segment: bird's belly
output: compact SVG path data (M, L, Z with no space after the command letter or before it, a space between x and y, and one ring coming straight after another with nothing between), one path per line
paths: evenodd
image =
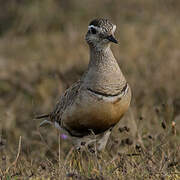
M90 129L94 131L95 133L99 133L104 131L119 122L119 121L123 115L127 110L129 106L131 97L130 98L131 93L129 89L129 96L123 96L123 97L108 101L109 100L100 99L88 94L82 93L72 105L67 108L62 117L62 125L67 129L72 132L76 132L81 134L88 133Z

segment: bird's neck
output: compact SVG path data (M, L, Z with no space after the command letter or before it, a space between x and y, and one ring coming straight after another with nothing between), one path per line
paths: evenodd
M98 48L90 47L90 57L89 66L87 67L91 68L92 67L99 70L103 68L103 69L105 68L108 72L108 68L110 71L114 69L115 71L115 69L119 71L120 70L117 62L110 48L110 45L107 45L107 46L100 49Z
M88 88L90 88L97 91L106 93L106 91L113 94L114 93L119 92L123 86L126 82L126 81L115 58L110 48L110 46L107 46L107 47L100 50L95 48L90 48L90 61L88 67L88 69L84 76L83 80Z

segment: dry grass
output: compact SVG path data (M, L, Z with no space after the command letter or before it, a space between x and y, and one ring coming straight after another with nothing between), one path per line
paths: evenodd
M173 0L143 1L127 0L117 1L119 0L99 2L86 0L68 1L49 0L39 1L7 1L0 2L0 107L0 179L7 179L83 179L95 180L126 179L180 179L180 79L180 24L179 20L180 10L180 2ZM113 51L133 91L133 98L130 110L114 130L106 151L96 155L88 152L73 152L68 158L68 153L72 146L69 140L58 141L59 133L53 128L49 126L38 130L38 122L33 119L35 115L51 111L60 94L70 85L79 78L87 67L88 59L88 48L84 40L89 20L98 16L109 17L117 26L117 38L120 42L120 46L112 46Z

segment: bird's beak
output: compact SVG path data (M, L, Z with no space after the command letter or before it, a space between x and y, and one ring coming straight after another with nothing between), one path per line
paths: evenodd
M118 42L113 35L111 35L107 37L108 40L114 43L118 44Z

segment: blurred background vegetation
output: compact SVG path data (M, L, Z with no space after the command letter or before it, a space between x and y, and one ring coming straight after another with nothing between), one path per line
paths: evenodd
M28 0L0 0L0 151L1 155L6 157L7 163L13 160L16 152L19 136L22 136L22 152L25 159L39 161L49 155L49 149L42 142L37 130L38 122L33 120L35 115L46 112L50 112L53 108L58 98L66 88L79 78L87 67L88 61L88 47L84 39L89 21L97 17L105 17L109 19L117 25L116 36L120 43L119 47L113 44L112 48L120 66L132 88L133 94L133 98L130 111L126 115L121 123L128 124L133 131L132 136L142 142L143 137L151 135L155 137L164 132L161 123L164 122L170 125L172 120L175 120L177 125L177 135L176 140L179 139L180 101L180 1L174 0L153 0L149 1L141 0L106 0L102 1L92 0ZM53 128L49 127L41 130L50 148L57 152L58 143L56 131ZM69 148L64 148L65 155ZM138 124L140 118L142 125ZM4 162L0 160L0 166ZM64 141L64 147L67 147Z

